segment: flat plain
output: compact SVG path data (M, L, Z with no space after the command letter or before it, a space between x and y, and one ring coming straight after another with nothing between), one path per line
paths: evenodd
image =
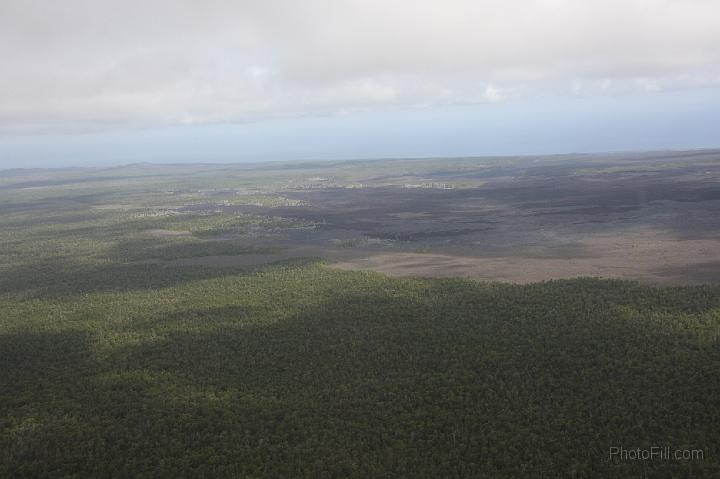
M161 249L201 241L209 253L234 248L263 249L262 254L203 254L200 248L191 259L160 255L156 261L210 266L259 264L297 257L322 257L347 270L367 269L400 276L456 276L515 282L528 282L584 276L638 280L650 284L703 284L720 279L720 152L704 151L663 152L652 154L578 155L520 158L483 158L272 164L245 166L208 165L170 166L138 165L102 171L62 171L57 179L38 179L20 171L4 179L3 193L30 196L58 190L62 194L83 191L82 199L96 215L134 217L135 241ZM198 218L209 224L215 222L239 225L192 232L181 226ZM71 196L51 208L65 210L84 205ZM133 250L132 241L119 242L118 247ZM132 187L131 198L123 185ZM163 221L173 226L162 229ZM153 230L152 217L159 226Z
M0 171L0 477L712 477L717 472L720 435L720 150L697 151L531 157L401 159L364 161L181 165L137 164L111 168ZM612 462L608 448L660 446L703 450L702 461Z

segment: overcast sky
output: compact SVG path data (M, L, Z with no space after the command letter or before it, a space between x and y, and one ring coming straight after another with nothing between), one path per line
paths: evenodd
M132 161L244 161L258 159L331 158L489 154L709 147L720 145L720 3L716 0L235 0L0 0L0 166L42 166L60 164L105 164Z

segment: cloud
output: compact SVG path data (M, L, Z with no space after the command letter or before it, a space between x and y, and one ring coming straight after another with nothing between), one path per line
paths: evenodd
M0 131L76 129L254 120L279 116L314 115L369 108L416 107L440 104L497 102L547 89L572 95L703 87L720 83L720 4L715 0L286 0L245 1L239 0L65 0L59 3L40 0L2 0L0 6Z

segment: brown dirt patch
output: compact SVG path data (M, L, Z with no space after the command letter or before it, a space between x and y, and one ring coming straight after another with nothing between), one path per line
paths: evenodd
M394 276L405 276L466 277L486 280L522 283L587 276L635 280L652 284L695 284L720 282L720 240L706 239L677 240L659 230L640 231L597 235L579 242L586 254L580 257L534 256L522 254L490 257L466 256L445 254L404 252L375 254L365 257L339 261L333 266L348 270L371 270Z

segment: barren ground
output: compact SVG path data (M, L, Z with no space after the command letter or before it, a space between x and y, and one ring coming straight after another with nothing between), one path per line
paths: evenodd
M657 284L689 284L720 282L720 154L713 151L624 158L620 157L531 162L486 168L444 171L440 168L417 179L375 178L361 188L331 187L282 190L282 196L296 202L296 206L225 205L222 211L283 217L314 224L313 228L290 231L278 237L259 240L262 245L282 248L278 254L183 259L181 264L254 264L305 256L323 257L342 269L373 270L391 275L458 276L489 280L524 282L583 276L630 279Z

